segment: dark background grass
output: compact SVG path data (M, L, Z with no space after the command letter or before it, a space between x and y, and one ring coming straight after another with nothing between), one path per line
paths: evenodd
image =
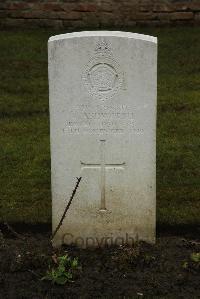
M49 134L48 93L47 62L47 41L49 36L61 33L57 31L29 30L25 31L0 31L0 38L0 170L0 221L34 223L51 223L50 161ZM162 226L173 225L195 225L200 224L200 136L200 45L199 41L200 33L200 28L183 27L175 28L134 28L134 32L153 35L158 37L159 54L158 59L158 111L157 134L157 223Z

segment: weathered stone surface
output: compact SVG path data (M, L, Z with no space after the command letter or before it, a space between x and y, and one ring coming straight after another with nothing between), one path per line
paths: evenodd
M177 13L172 13L171 15L171 19L174 20L189 20L193 19L193 13L191 12L175 12Z
M151 20L155 19L156 15L150 12L151 13L136 13L135 17L134 15L133 18L135 20L139 20L137 21L143 20L141 21L146 20Z
M200 11L200 1L195 1L197 2L193 2L189 3L190 10L195 12L196 11Z
M51 37L48 44L49 50L49 83L50 105L51 146L52 178L53 216L53 230L55 230L63 213L76 181L76 177L82 176L81 183L62 226L54 239L54 245L75 243L80 246L103 246L107 244L120 244L127 243L132 244L134 240L138 239L155 242L156 176L155 160L156 156L156 89L157 57L157 41L155 37L123 32L92 31L67 34Z
M0 25L2 28L2 24L15 24L19 23L20 28L22 23L29 25L31 23L27 20L38 19L35 23L37 28L39 20L41 20L41 28L44 20L49 20L48 28L53 25L52 19L55 19L55 25L60 22L66 26L67 22L64 20L69 20L70 30L74 28L79 29L84 28L98 28L102 26L108 26L112 27L117 26L124 27L131 26L128 24L137 24L156 25L154 26L166 24L169 25L178 24L178 21L185 22L185 24L198 24L198 12L200 12L200 1L193 0L189 1L182 0L176 1L147 0L141 1L137 0L133 1L119 0L121 1L112 0L108 1L90 0L61 0L63 1L51 0L40 1L32 0L27 1L19 0L17 1L7 0L0 3L0 17L5 19L5 22L2 21ZM13 19L25 19L25 22L17 22ZM162 14L169 14L166 17L161 15ZM185 13L185 15L179 15L179 13ZM76 26L80 23L80 27Z
M113 23L114 25L115 17L112 13L106 12L102 12L101 15L101 24L109 26L112 26Z
M173 4L175 5L175 9L177 12L180 11L188 11L189 9L189 7L188 2L181 2L179 3L180 2Z
M25 26L25 20L23 19L17 19L5 18L3 19L1 18L0 26L3 28L6 27L11 28L15 27L22 28Z
M67 30L71 29L78 28L76 29L84 27L85 25L84 21L80 20L63 20L62 25L63 23L63 27L69 29Z
M157 16L158 19L161 20L169 21L170 19L170 15L167 13L158 13Z
M172 5L172 4L164 2L163 3L161 2L157 3L155 3L153 7L153 11L156 12L170 12L174 11L174 9Z
M195 22L199 24L200 22L200 13L197 13L195 16Z
M63 22L61 20L45 19L26 19L25 21L25 19L23 20L25 24L27 24L28 27L33 28L49 28L62 29L63 27Z
M139 10L143 12L149 12L153 10L153 3L143 4L142 2L139 7Z
M97 11L97 5L96 5L92 3L80 3L78 4L77 4L75 9L77 10L75 11L89 12L93 12Z
M101 3L103 4L99 5L99 10L105 12L112 12L116 10L114 9L112 4L110 3Z

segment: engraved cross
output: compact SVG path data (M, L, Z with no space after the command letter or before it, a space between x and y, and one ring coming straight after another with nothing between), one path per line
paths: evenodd
M105 191L105 180L106 180L105 176L106 172L106 168L114 168L123 169L125 165L125 162L121 163L111 163L109 164L105 162L105 146L106 140L100 140L100 146L101 158L100 163L85 163L81 161L82 168L86 168L86 169L90 168L95 169L100 169L101 173L101 202L100 211L104 211L106 210Z

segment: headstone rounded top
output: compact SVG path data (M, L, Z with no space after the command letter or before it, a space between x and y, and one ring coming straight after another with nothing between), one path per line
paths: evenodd
M156 37L142 34L128 32L120 31L83 31L81 32L75 32L57 35L50 37L48 42L52 42L54 41L68 39L86 37L107 37L105 36L112 37L121 37L139 40L141 40L157 44L157 39Z
M157 38L147 35L118 31L84 31L58 35L50 38L48 46L48 62L50 109L51 155L53 210L53 230L55 231L65 209L66 199L74 188L74 178L78 176L82 177L82 181L71 206L68 214L53 241L54 247L62 243L81 247L96 246L120 245L127 244L134 246L136 240L155 242L156 206L156 115L157 59Z

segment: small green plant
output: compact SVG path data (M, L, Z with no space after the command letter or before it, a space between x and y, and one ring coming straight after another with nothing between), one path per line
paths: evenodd
M57 283L55 284L63 285L67 282L73 281L72 280L74 273L78 268L78 260L77 258L71 259L66 253L66 255L58 257L54 255L53 258L52 256L54 262L56 265L56 267L52 267L54 268L48 270L46 274L42 279L43 280L49 280L53 282L51 283Z
M194 252L190 255L190 259L188 261L184 261L183 265L181 266L186 270L192 270L199 271L200 269L200 252Z
M188 267L188 262L186 261L184 261L182 267L185 269L189 268Z
M192 261L192 262L199 263L200 261L200 252L196 253L192 253L190 257Z

